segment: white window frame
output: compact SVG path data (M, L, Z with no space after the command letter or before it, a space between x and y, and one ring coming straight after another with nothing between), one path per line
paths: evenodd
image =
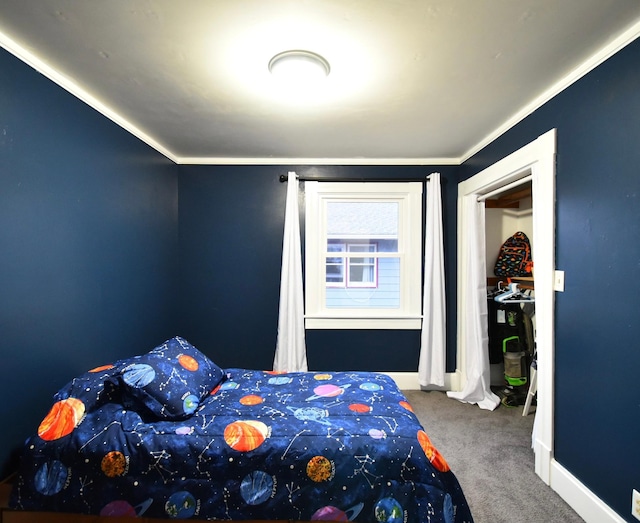
M328 182L306 181L305 186L305 328L310 329L420 329L422 320L421 308L422 292L422 196L423 186L422 182ZM390 309L378 308L326 308L326 257L332 255L327 251L326 210L329 201L366 201L397 202L399 206L398 253L376 253L381 257L387 256L400 258L400 307ZM353 253L360 257L364 253Z
M330 256L333 258L342 258L342 263L340 264L342 271L342 280L335 282L327 282L326 285L330 287L340 288L344 288L346 286L347 274L346 258L345 258L340 254L347 251L347 244L343 242L331 245L338 246L342 246L342 251L332 251L330 252L338 254L341 256ZM335 263L330 264L337 266L339 265ZM327 264L325 260L325 272ZM325 280L326 278L326 271L325 273Z
M379 258L377 256L373 257L366 255L372 252L377 253L377 244L366 244L355 242L347 242L347 252L351 253L360 254L360 256L350 256L346 258L346 288L378 288L378 262ZM373 266L373 280L369 282L355 281L351 281L351 266ZM356 246L364 246L375 247L375 251L355 251L351 248ZM358 263L353 260L357 258L372 258L373 262L371 264L367 263Z
M377 244L366 243L359 243L357 240L352 242L343 242L330 244L334 246L341 246L344 248L340 251L329 251L338 255L329 257L338 258L342 258L342 264L332 263L325 263L325 270L327 265L341 266L342 270L342 281L326 282L327 287L338 288L377 288L378 284L378 258L366 255L371 252L377 252ZM369 282L352 281L350 269L352 265L373 266L373 280ZM369 264L360 264L352 261L352 257L348 253L362 254L357 258L371 258L374 260ZM376 249L373 251L352 251L353 246L372 246Z

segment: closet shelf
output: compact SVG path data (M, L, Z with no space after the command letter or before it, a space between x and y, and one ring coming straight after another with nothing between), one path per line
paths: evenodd
M524 199L531 199L532 195L532 186L530 182L524 187L516 187L515 189L502 193L496 198L488 199L484 202L486 208L501 209L520 209L520 201Z
M499 282L503 282L505 286L508 284L507 279L515 283L519 283L519 287L523 289L534 289L534 277L487 277L487 284L490 286L497 286Z

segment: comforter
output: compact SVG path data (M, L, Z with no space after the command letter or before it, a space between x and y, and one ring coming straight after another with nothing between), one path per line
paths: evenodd
M239 368L221 369L183 338L173 338L146 354L93 369L71 381L56 394L51 410L26 445L19 474L9 502L13 509L94 514L218 520L321 520L384 523L469 522L473 521L460 485L443 456L437 451L395 382L384 374L367 372L307 372L279 373Z

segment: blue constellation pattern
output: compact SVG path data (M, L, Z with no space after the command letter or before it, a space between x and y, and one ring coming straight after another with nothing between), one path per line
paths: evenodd
M361 456L354 456L354 458L357 462L360 465L354 469L353 473L350 477L362 476L367 482L371 488L373 488L376 480L380 479L383 475L376 475L369 469L373 469L373 465L375 464L375 459L368 455Z
M78 377L57 394L57 410L28 442L11 503L13 507L35 510L160 518L184 517L206 520L324 520L380 523L376 515L393 515L384 523L473 523L458 481L440 456L431 463L424 453L432 453L431 442L392 379L379 373L339 372L277 373L244 369L220 370L220 383L191 383L189 371L164 366L150 389L136 389L140 396L125 396L129 391L119 378L121 371L143 361L134 358L114 363L112 367ZM194 410L187 415L148 407L165 396L179 403L187 393L202 390ZM176 359L176 354L163 346L153 355ZM153 359L146 359L148 368L155 364ZM191 350L192 358L202 358Z

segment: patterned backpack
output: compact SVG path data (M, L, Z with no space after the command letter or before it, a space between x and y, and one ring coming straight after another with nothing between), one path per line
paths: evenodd
M518 231L504 242L501 247L499 253L494 269L495 276L504 277L532 276L533 262L531 256L531 249L528 237L523 232Z

